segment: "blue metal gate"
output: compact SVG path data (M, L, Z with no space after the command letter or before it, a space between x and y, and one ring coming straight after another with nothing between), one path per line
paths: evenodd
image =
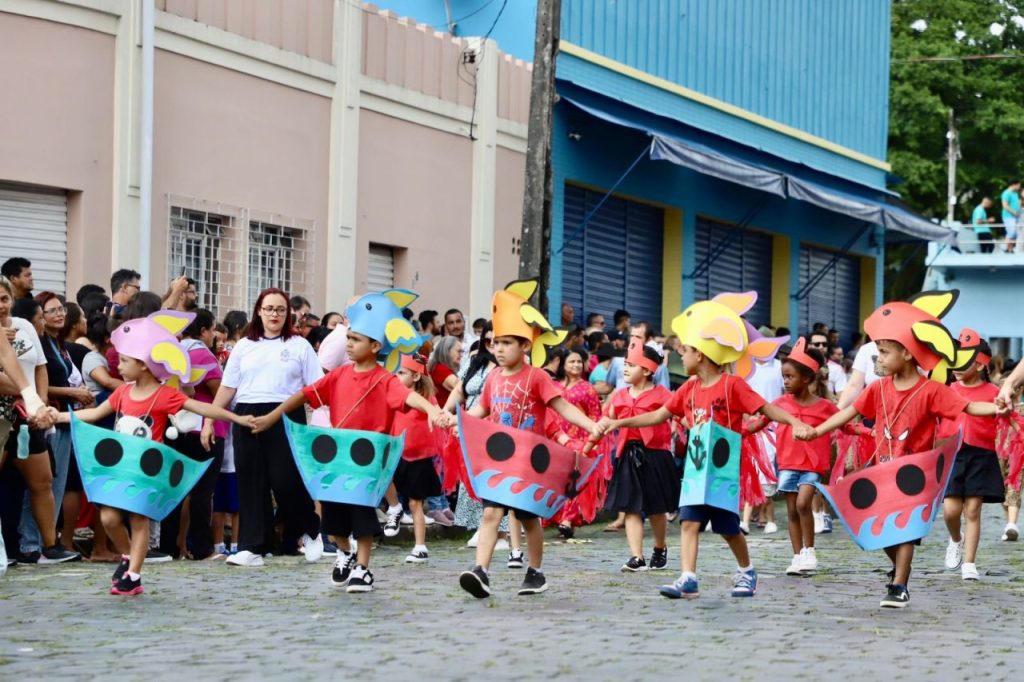
M858 258L849 256L840 256L835 264L799 303L800 329L808 332L816 322L821 322L839 331L841 340L846 344L852 332L860 330L860 262ZM799 280L801 289L830 262L836 253L808 246L800 246L800 271Z
M768 234L706 219L698 218L696 222L696 242L695 253L698 271L694 279L696 300L705 300L723 292L757 291L758 299L753 308L744 316L754 327L770 323L771 311L772 257L772 238ZM727 244L716 257L709 261L709 256L724 240Z

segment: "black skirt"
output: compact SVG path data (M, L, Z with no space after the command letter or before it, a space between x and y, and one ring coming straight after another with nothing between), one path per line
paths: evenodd
M656 450L645 448L640 440L632 440L627 443L616 460L612 477L609 485L605 508L610 511L631 513L658 514L675 511L679 505L681 474L675 463L672 453L666 450Z
M442 493L440 481L435 469L432 457L411 461L401 460L394 475L393 481L399 493L409 499L422 501L428 498L438 496Z
M1005 489L996 452L964 444L956 455L946 493L946 497L982 497L984 503L1003 503Z

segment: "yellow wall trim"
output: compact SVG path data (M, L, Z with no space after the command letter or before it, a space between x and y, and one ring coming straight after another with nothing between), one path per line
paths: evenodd
M561 41L559 45L560 51L636 80L742 119L868 165L888 172L892 167L886 162L760 115L742 108L711 97L601 55L569 42Z
M790 327L790 292L792 259L791 254L791 240L789 236L781 233L772 233L772 265L771 322L772 326L777 327L781 326Z
M860 259L860 303L859 307L860 317L860 326L858 331L863 331L863 321L869 317L876 307L875 303L876 295L876 272L877 262L875 258L863 255Z
M683 212L679 208L667 208L663 210L664 219L662 281L662 321L661 328L664 334L669 334L671 320L682 311L682 261L683 239Z

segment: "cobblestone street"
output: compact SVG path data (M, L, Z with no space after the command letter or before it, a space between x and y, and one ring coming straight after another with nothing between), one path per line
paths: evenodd
M732 560L718 536L703 534L700 560L702 597L694 602L670 601L658 596L657 587L678 575L678 537L670 537L670 572L623 574L618 570L626 555L624 537L593 526L579 533L580 545L549 540L544 565L552 589L536 598L515 597L523 573L496 560L492 569L493 600L478 602L458 589L457 573L472 564L472 551L453 540L432 542L428 566L404 565L407 546L385 546L374 552L375 593L352 595L329 586L330 560L309 566L299 557L272 558L264 569L229 568L222 563L174 563L147 568L145 596L114 598L103 589L113 566L86 564L12 568L0 582L0 676L8 680L30 676L120 679L256 677L390 679L446 679L632 679L681 673L701 679L794 679L883 678L903 673L906 679L1010 679L1020 663L1020 599L1024 590L1024 563L1020 543L997 542L1002 525L997 506L986 506L978 564L983 580L972 585L943 570L945 530L938 526L916 556L911 606L903 611L879 610L887 566L881 553L859 552L842 529L817 539L822 570L815 578L786 577L783 572L791 557L784 525L776 536L753 532L749 542L760 577L757 597L744 601L729 597Z

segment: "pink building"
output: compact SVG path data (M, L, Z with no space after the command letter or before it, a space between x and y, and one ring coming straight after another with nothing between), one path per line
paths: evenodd
M499 52L495 43L458 39L346 0L156 0L154 68L151 265L143 286L159 291L183 269L199 281L203 304L219 312L250 308L255 292L271 284L308 297L319 311L341 308L352 294L393 285L420 292L415 309L460 307L471 316L486 316L493 289L516 277L531 66ZM141 66L139 3L131 0L22 0L0 13L0 238L0 261L17 254L31 259L38 287L73 293L85 282L106 285L111 271L120 267L141 267L139 237Z

